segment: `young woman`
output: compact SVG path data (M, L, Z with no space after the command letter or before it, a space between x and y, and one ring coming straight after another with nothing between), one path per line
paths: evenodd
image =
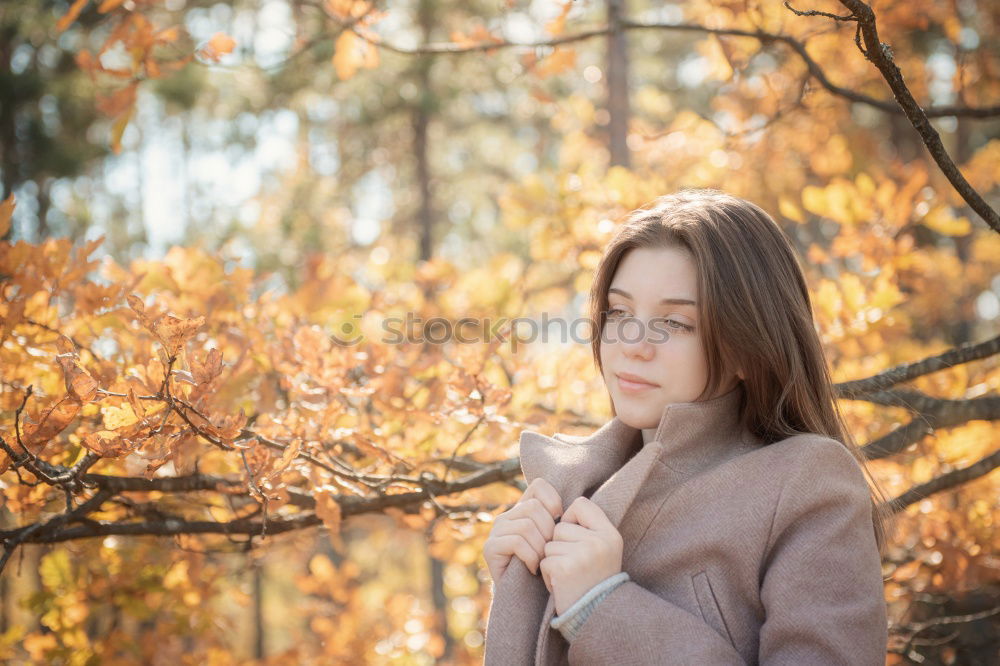
M514 507L498 516L483 551L494 584L485 642L486 665L821 664L884 665L888 631L880 560L890 515L880 505L884 498L838 413L829 372L814 324L807 285L788 240L770 216L753 203L713 190L683 190L632 213L611 241L598 268L591 294L594 358L609 391L614 417L589 437L521 433L520 464L529 487Z

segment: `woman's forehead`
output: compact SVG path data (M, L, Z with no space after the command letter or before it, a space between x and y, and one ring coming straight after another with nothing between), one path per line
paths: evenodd
M667 248L637 248L628 252L619 265L609 287L609 295L614 294L626 299L677 305L696 305L698 286L696 263L690 252L683 248Z

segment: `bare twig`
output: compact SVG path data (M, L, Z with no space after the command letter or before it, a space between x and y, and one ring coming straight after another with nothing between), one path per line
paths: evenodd
M1000 217L966 179L947 152L936 129L930 124L928 115L915 100L905 83L901 72L894 61L891 47L879 39L875 15L870 6L861 0L840 0L841 4L851 10L857 21L865 46L862 51L866 58L876 66L888 84L904 113L923 141L935 162L955 189L975 212L992 228L1000 234Z

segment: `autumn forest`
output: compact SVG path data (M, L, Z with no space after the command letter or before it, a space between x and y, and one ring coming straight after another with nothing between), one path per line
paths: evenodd
M494 520L525 492L517 445L521 430L588 434L611 418L607 392L587 345L545 325L550 318L584 318L593 274L611 234L630 211L683 187L717 188L755 202L774 217L799 254L843 417L881 485L896 521L882 564L889 624L888 664L989 664L1000 654L1000 49L1000 4L989 0L693 0L682 2L620 0L3 0L0 17L0 659L9 664L481 664L491 582L481 552ZM459 341L452 326L465 317L478 323Z

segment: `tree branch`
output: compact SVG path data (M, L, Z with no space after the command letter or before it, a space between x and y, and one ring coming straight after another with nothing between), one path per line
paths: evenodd
M914 362L897 365L868 378L838 383L834 385L838 397L846 399L857 399L866 394L884 390L902 382L968 362L989 357L1000 352L1000 335L977 344L965 344L943 353Z
M671 23L623 21L619 24L623 30L660 30L690 32L757 39L763 43L779 42L787 45L804 61L811 76L830 92L853 102L867 105L888 113L905 114L905 110L892 101L879 100L833 83L820 66L808 53L805 43L791 36L758 30L715 28L693 23ZM432 43L416 47L404 47L356 29L350 28L358 37L379 48L403 55L452 55L512 48L534 49L560 46L607 35L611 32L608 26L572 33L551 39L531 42L519 42L499 39L494 41L471 44L448 43ZM928 106L923 112L926 117L950 117L989 118L1000 116L1000 105L985 107L948 106ZM329 15L334 22L343 25L336 17Z
M233 479L195 475L184 477L154 479L124 478L99 475L86 475L95 483L104 486L91 500L69 513L59 515L48 521L0 533L8 550L3 562L19 543L53 543L97 536L120 535L134 536L142 535L214 534L259 536L264 526L262 521L247 517L226 522L186 520L170 516L160 520L136 522L88 521L80 525L65 527L67 522L78 521L88 513L94 511L117 491L144 491L157 490L172 492L218 489L237 485ZM342 495L334 496L343 517L368 513L382 512L388 508L418 508L425 501L435 501L436 496L453 494L497 482L511 481L521 473L519 458L510 458L448 483L430 476L423 478L423 488L414 491L365 497ZM266 524L267 534L277 534L318 525L322 522L313 512L269 518ZM471 507L445 507L435 503L438 510L471 511ZM301 504L316 503L310 498L300 497Z
M852 11L858 22L865 44L863 51L866 58L874 64L882 74L907 118L920 136L932 157L952 185L968 204L991 228L1000 233L1000 217L963 176L945 149L937 131L930 123L927 113L918 105L904 82L902 74L894 62L891 47L879 40L875 15L870 6L861 0L839 0L843 5Z
M925 483L910 489L886 503L892 512L898 512L910 505L936 493L959 486L971 480L985 476L1000 465L1000 449L967 467L943 474Z
M904 407L914 410L915 416L909 423L872 442L861 447L861 452L869 459L880 459L899 453L908 446L937 429L955 427L973 420L1000 420L1000 396L992 396L963 400L938 399L916 391L892 391L872 394L868 400L878 405Z

